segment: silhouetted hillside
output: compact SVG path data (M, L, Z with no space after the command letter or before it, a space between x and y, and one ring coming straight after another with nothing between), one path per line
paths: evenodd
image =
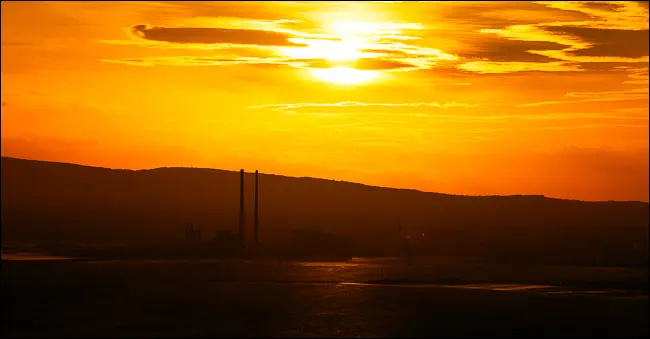
M360 184L328 180L260 174L259 205L261 241L266 243L282 240L291 228L312 229L341 234L364 234L398 238L399 223L424 252L452 255L488 256L505 260L527 257L580 263L647 264L649 203L635 202L586 202L545 198L541 196L460 196L367 186ZM183 241L183 224L190 221L202 229L205 237L211 237L216 229L238 229L239 172L192 168L162 168L150 170L120 170L2 157L2 242L20 241L147 242ZM251 233L254 174L246 173L247 232Z

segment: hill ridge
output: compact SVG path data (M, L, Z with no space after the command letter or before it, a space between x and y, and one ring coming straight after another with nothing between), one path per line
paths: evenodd
M384 189L406 191L443 196L480 198L485 197L501 197L508 198L512 197L533 198L538 198L567 201L588 202L631 202L648 203L641 201L602 200L597 201L551 197L546 196L542 194L520 194L500 195L496 194L478 195L455 194L421 190L413 188L407 188L383 186L372 185L363 183L350 181L304 176L291 176L280 174L259 172L259 175L280 177L281 178L298 179L317 180L335 183L341 183L364 186L366 187ZM127 169L106 167L80 164L68 162L30 159L2 156L2 160L7 159L13 161L23 161L47 164L54 164L75 166L87 168L100 169L116 171L139 172L170 170L204 170L220 172L237 173L240 171L205 167L166 166L143 169ZM250 174L255 173L244 170L245 174Z

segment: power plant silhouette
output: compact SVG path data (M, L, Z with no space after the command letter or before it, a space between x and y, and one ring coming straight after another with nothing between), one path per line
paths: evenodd
M245 231L245 227L244 186L244 171L242 168L240 171L240 202L239 225L239 233L238 235L240 243L240 247L243 249L247 249L246 242ZM259 236L258 203L258 170L256 170L255 173L254 199L253 226L253 244L252 248L256 251L259 247Z
M255 169L253 205L252 237L247 237L246 226L247 222L245 204L245 172L243 168L239 172L239 211L237 232L227 229L216 229L213 241L201 242L201 231L191 222L185 224L185 240L190 254L213 255L229 257L252 256L257 257L278 256L314 258L315 257L338 258L350 258L353 247L364 253L363 246L373 243L372 236L366 235L337 235L317 230L303 229L292 229L290 237L279 245L260 244L259 205L259 172ZM393 235L393 239L401 243L401 249L397 251L405 256L409 256L411 251L410 241L403 231L403 227L399 223L398 234ZM372 246L379 247L392 246L378 241Z
M244 171L242 168L240 171L240 202L239 225L239 234L240 245L242 249L246 249L245 234L245 226L244 195Z
M217 251L228 253L238 253L242 254L248 252L257 252L260 250L259 233L259 215L258 211L259 205L258 192L259 194L258 186L259 182L258 177L259 173L256 169L255 174L253 223L253 241L252 246L247 246L245 225L246 225L244 181L244 170L240 169L240 180L238 233L235 235L230 231L217 229L215 232L215 238L213 242ZM192 222L185 223L185 240L187 245L192 247L201 244L201 229L195 228Z

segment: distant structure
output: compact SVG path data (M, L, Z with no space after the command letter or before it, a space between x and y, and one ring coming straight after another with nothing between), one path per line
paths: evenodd
M242 168L240 171L240 203L239 226L239 235L241 248L244 249L245 247L244 224L244 171Z
M259 245L259 229L258 208L258 170L256 170L255 173L255 178L254 199L254 226L253 224L254 230L254 245L255 249L258 249Z
M185 226L186 243L191 243L200 242L201 234L201 230L199 229L195 229L193 223L186 223Z
M247 250L247 244L245 230L245 217L244 178L245 176L244 169L240 169L240 193L239 222L239 231L237 235L224 230L216 230L213 242L216 247L214 248L219 248L218 252L223 253L233 253L234 248L232 244L242 253ZM259 242L259 238L258 191L258 177L259 173L256 169L255 174L254 201L253 234L253 243L250 249L255 250L258 248ZM191 234L187 237L194 239L195 237L193 229L193 225L189 224L187 232ZM200 238L200 229L197 237Z

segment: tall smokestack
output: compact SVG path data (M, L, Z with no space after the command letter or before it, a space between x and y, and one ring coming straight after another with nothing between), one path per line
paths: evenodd
M242 249L245 245L244 230L244 171L242 168L240 171L240 204L239 227L239 235L241 243Z
M259 230L258 209L258 170L256 170L255 173L255 180L254 201L254 243L255 247L257 247L259 243Z

